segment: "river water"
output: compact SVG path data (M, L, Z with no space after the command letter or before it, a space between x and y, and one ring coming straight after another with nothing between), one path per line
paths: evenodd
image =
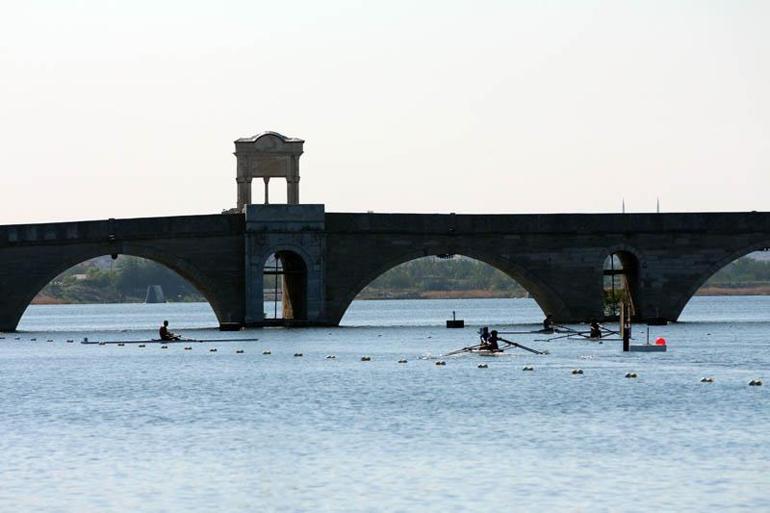
M0 511L59 512L243 512L250 511L307 512L668 511L770 511L770 297L693 298L679 324L651 328L651 337L665 336L670 351L659 354L621 353L619 342L539 341L540 335L509 335L513 339L551 354L542 357L516 349L497 359L465 355L446 358L446 367L427 357L474 343L480 324L513 331L535 329L543 314L529 299L377 301L355 301L338 329L266 329L221 334L207 304L32 306L25 315L18 333L0 335ZM162 318L188 336L202 338L259 337L257 342L227 342L170 345L165 351L158 345L81 345L79 340L136 340L153 336ZM453 310L471 327L450 331L442 326ZM764 378L765 386L747 387L753 378ZM713 384L700 383L703 376L714 376ZM643 342L645 334L641 326L634 335ZM522 372L523 365L534 365L534 372ZM638 379L623 378L631 370Z

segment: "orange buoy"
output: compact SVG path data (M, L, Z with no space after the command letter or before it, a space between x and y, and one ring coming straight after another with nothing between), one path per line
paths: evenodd
M656 345L661 346L665 346L666 344L666 339L662 337L658 337L655 342Z

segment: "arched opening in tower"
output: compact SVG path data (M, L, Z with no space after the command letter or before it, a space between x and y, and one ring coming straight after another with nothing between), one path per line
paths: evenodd
M270 255L265 262L263 270L264 298L264 311L266 320L307 320L307 267L301 256L291 251L283 250Z

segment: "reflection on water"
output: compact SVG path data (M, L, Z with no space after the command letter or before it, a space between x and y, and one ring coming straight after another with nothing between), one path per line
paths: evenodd
M770 416L770 298L694 298L678 324L651 328L653 336L667 337L671 351L664 354L621 354L617 342L537 341L539 335L518 335L515 339L552 354L543 358L523 351L484 361L488 369L477 368L482 358L463 354L441 367L420 355L437 355L475 342L475 328L483 324L519 331L537 326L543 314L531 299L354 302L339 329L266 329L246 331L259 342L194 344L189 352L181 346L87 346L65 340L153 337L162 319L191 337L230 338L234 334L218 332L211 308L204 304L31 306L17 333L0 340L0 511L335 511L703 511L764 511L770 501ZM442 328L453 309L472 326L461 331ZM748 380L764 376L765 387L747 387ZM698 382L702 376L714 376L712 385ZM580 377L569 373L576 366L585 371ZM535 372L521 372L523 365L534 365ZM623 378L632 369L639 378Z

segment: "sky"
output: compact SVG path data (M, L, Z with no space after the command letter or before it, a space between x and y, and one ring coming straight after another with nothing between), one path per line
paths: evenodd
M302 203L323 203L330 212L431 212L486 213L619 212L624 200L627 212L654 212L659 197L662 212L770 210L770 1L515 1L248 1L0 1L0 224L212 213L236 206L234 140L269 129L307 141L300 163ZM285 202L285 183L271 182L271 200ZM255 182L254 201L262 199L261 185Z

